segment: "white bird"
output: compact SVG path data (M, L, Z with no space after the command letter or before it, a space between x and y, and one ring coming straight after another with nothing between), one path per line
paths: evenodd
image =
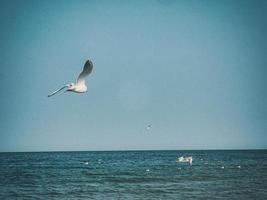
M177 158L176 162L178 162L182 163L187 162L191 165L192 165L193 159L190 155L190 157L186 157L180 156L182 157Z
M60 91L66 88L68 89L66 91L74 92L79 93L83 93L87 91L87 86L85 84L85 79L92 71L93 67L93 63L89 60L87 60L84 65L83 71L82 71L78 77L76 84L72 83L66 85L57 90L47 96L50 97L54 95Z

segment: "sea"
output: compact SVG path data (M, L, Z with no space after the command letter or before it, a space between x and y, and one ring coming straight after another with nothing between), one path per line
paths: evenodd
M40 152L0 153L0 200L24 199L27 200L50 199L63 200L76 199L80 200L87 199L106 200L128 199L132 200L139 199L162 199L166 200L171 199L236 199L240 200L251 199L267 199L267 150L206 150L176 151L101 151L63 152ZM192 165L176 162L177 158L182 156L193 156L193 161Z

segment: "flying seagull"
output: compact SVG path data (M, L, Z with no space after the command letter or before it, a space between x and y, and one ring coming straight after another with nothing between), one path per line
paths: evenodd
M87 91L87 86L85 84L85 79L92 71L93 67L93 63L89 60L87 60L84 65L83 71L82 71L78 77L76 84L72 83L66 85L57 90L47 96L50 97L54 95L60 91L66 88L68 89L66 91L74 92L79 93L83 93Z

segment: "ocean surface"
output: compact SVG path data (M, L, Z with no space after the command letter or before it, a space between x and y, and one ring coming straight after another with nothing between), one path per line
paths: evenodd
M25 153L0 153L0 200L24 199L28 200L35 199L57 199L59 200L72 199L146 199L237 199L241 200L248 199L267 199L267 150L216 150L212 151L124 151L90 152L47 152ZM176 158L182 156L193 156L193 165L191 166L187 163L177 163Z

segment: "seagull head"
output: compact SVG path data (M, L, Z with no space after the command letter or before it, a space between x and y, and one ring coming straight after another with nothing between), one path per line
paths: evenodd
M67 91L70 91L74 89L74 85L76 84L73 83L71 83L67 85L68 89L67 87Z

